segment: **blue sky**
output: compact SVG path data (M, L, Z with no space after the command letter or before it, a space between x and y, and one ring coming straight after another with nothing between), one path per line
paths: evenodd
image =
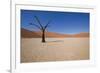
M42 24L43 25L45 26L49 20L51 20L51 24L50 22L48 29L47 27L47 31L52 32L60 33L65 34L76 34L82 32L89 32L89 22L90 18L88 17L90 17L89 13L85 13L73 12L63 12L49 11L44 11L30 10L21 10L21 28L24 28L28 30L35 31L39 31L39 29L34 26L30 25L29 24L29 23L33 23L38 25L37 21L36 20L35 18L34 20L34 16L38 16Z

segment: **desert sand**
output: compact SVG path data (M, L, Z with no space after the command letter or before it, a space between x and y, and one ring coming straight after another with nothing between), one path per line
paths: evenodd
M46 30L45 35L47 38L70 38L71 37L76 38L80 38L89 37L89 33L85 32L81 32L76 34L63 34L55 32L47 32ZM21 30L21 37L24 38L41 38L42 36L41 37L42 33L43 32L37 31L30 31L23 28Z
M89 38L87 37L83 38L85 37L80 37L82 38L46 38L46 43L41 43L41 38L22 38L21 41L21 63L37 62L41 62L54 61L68 61L72 60L70 61L79 60L88 60L89 58Z

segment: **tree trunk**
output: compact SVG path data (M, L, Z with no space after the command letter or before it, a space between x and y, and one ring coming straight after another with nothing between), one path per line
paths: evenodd
M42 33L42 42L45 43L45 30L43 30Z

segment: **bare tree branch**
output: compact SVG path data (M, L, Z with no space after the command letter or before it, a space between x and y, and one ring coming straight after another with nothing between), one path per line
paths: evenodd
M34 16L37 21L42 29L43 29L43 26L40 21L38 17L36 16Z
M41 28L39 28L41 27L37 25L32 23L28 23L31 25L33 25L41 30L43 29Z
M44 29L46 29L49 25L51 22L51 20L49 21L48 22L45 26Z

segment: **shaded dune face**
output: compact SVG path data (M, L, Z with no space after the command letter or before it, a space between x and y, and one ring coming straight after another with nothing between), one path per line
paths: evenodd
M81 32L83 33L76 34L70 35L72 34L61 34L53 32L45 32L45 36L48 38L62 38L73 37L71 38L76 37L89 37L89 33ZM21 30L21 37L24 38L41 38L42 32L30 31L23 28Z
M21 29L21 37L26 38L34 38L32 37L36 38L40 38L41 37L40 34L39 34L35 32L24 29Z

